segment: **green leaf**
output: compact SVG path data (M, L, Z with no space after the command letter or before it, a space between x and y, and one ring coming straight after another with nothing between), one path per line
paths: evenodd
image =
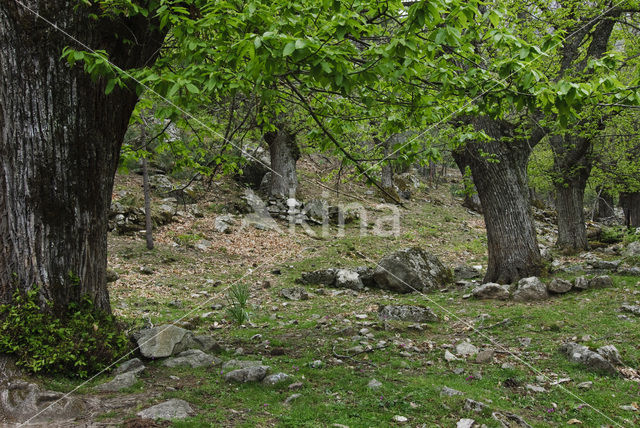
M291 55L295 50L296 49L295 42L289 42L284 48L282 54L285 57Z
M107 83L106 87L105 88L105 94L108 95L113 91L117 82L117 79L110 79Z

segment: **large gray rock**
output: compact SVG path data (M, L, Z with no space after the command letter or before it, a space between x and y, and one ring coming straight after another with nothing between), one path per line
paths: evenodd
M280 372L280 373L273 374L265 377L262 381L263 384L269 386L274 386L276 385L290 382L293 378L291 376L285 373Z
M433 322L439 319L432 309L424 306L400 305L380 305L378 309L378 315L380 319L387 320L394 320L415 322L420 323Z
M184 419L194 415L194 411L188 402L180 399L170 399L170 400L163 402L149 408L143 410L137 413L137 416L146 419L155 419L153 420L162 419L169 420Z
M529 278L524 278L519 281L516 289L513 294L513 298L515 301L526 302L544 300L548 298L548 294L546 286L536 277L527 277Z
M584 276L580 276L575 278L573 288L577 289L578 290L585 290L589 288L589 279Z
M120 374L116 375L115 378L108 382L102 384L95 387L95 390L101 392L117 392L130 387L134 385L137 381L136 372L130 371Z
M192 342L192 347L199 349L205 352L217 352L221 350L221 346L213 336L207 335L194 335Z
M340 269L336 272L335 287L340 288L346 288L358 291L362 290L365 287L358 273L354 271L345 269Z
M634 314L635 315L640 316L640 306L638 305L622 305L621 308L622 311Z
M214 223L214 229L219 233L224 233L228 234L232 232L232 227L234 223L233 215L225 214L227 215L222 215L215 218Z
M225 374L224 377L226 381L239 383L258 382L262 381L266 376L270 368L269 366L261 366L255 366L234 370Z
M193 343L193 333L188 330L169 324L155 327L139 331L134 337L143 356L147 358L162 358L177 354L192 347Z
M617 371L612 363L596 352L592 351L588 348L586 346L580 345L574 342L568 342L561 345L559 351L567 357L570 361L581 364L593 371L602 372L612 375L617 374Z
M383 289L404 293L416 291L424 291L443 286L452 280L452 275L450 270L444 267L437 257L417 247L413 247L397 251L382 258L375 270L374 276L377 286Z
M324 269L308 272L303 273L301 277L298 282L308 285L315 285L334 286L338 269L333 268Z
M354 271L358 274L361 281L364 287L375 288L376 286L374 275L374 269L366 266L361 266L354 269Z
M73 395L66 395L61 392L43 390L38 385L19 380L7 382L0 386L0 426L7 424L19 424L28 421L32 423L45 423L49 426L58 424L62 426L70 426L72 421L95 404ZM0 379L6 376L0 375Z
M624 365L618 350L614 345L606 345L599 348L595 351L608 361L615 365L619 365L620 366Z
M477 299L508 300L510 296L509 287L508 285L502 285L495 283L486 283L476 287L472 291L472 295Z
M129 372L133 372L137 374L145 370L145 366L142 361L138 358L133 358L121 364L113 373L117 375Z
M589 288L591 289L608 288L613 286L613 282L611 278L610 277L606 275L601 275L603 276L597 276L590 279L588 283Z
M472 266L463 265L459 265L454 268L454 277L456 281L463 280L478 278L480 275L480 271L476 269L476 268Z
M304 204L304 212L309 218L315 222L319 223L328 222L328 205L327 201L318 199L314 199Z
M222 368L223 372L233 370L246 368L259 366L263 365L262 361L250 360L237 360L233 359L223 363Z
M572 282L562 279L558 278L554 278L547 286L548 291L559 294L569 292L573 286Z
M628 245L623 254L626 257L635 257L640 256L640 241L634 241Z
M163 366L170 367L188 366L193 368L210 366L218 364L222 361L198 349L192 349L180 353L175 357L169 358L163 362Z

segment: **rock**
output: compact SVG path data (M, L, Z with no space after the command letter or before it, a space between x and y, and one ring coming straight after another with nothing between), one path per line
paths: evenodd
M623 366L624 365L618 350L614 345L606 345L598 348L596 352L606 359L606 360L615 365Z
M617 374L615 367L601 355L588 349L586 346L580 345L574 342L563 343L559 349L559 351L567 357L570 361L581 364L594 371L607 373L608 374L613 375Z
M137 413L137 416L146 419L165 419L167 420L184 419L191 416L195 413L189 403L180 399L172 399L158 404Z
M589 280L584 276L580 276L575 278L573 287L576 289L581 290L585 290L589 288Z
M316 369L322 368L324 364L323 361L319 360L315 360L309 363L309 367Z
M158 226L166 224L171 222L173 218L176 214L176 206L167 204L160 204L152 208L152 218L154 225Z
M618 269L618 274L622 276L640 276L640 268L638 267L623 267Z
M361 266L354 269L354 271L358 274L361 281L365 288L366 287L373 288L377 288L374 276L375 270L369 267L365 266Z
M504 300L508 300L510 295L508 286L495 283L486 283L476 287L472 291L472 295L477 299L487 299Z
M513 300L521 302L527 302L544 300L548 298L547 287L536 277L530 277L519 280L517 287L513 294Z
M503 413L499 412L492 413L492 417L501 424L503 428L532 428L523 418L515 414L507 412Z
M141 274L147 275L151 275L155 272L153 268L149 266L141 266L139 270Z
M562 279L558 278L554 278L547 286L548 291L559 294L569 292L573 286L572 282Z
M285 288L280 291L280 295L286 299L295 301L308 300L310 296L308 292L304 288L300 287L291 287L289 288Z
M263 365L262 361L250 360L237 360L233 359L224 363L221 367L223 371L227 371L231 370L240 369L259 366Z
M133 372L137 374L145 370L145 366L141 360L137 358L133 358L123 363L117 368L115 369L114 374L118 375L129 372Z
M634 314L635 315L640 316L640 306L636 305L622 305L621 308L622 311Z
M444 386L441 391L440 394L440 396L446 396L450 397L460 395L460 396L464 395L463 393L457 390Z
M136 383L137 380L135 372L131 371L120 374L116 376L110 381L102 384L95 387L95 390L101 392L116 392L132 386Z
M193 368L200 367L204 367L219 364L221 361L198 349L192 349L180 353L175 357L167 359L163 362L163 366L168 367L188 366Z
M640 241L635 241L630 243L624 251L623 255L626 257L635 257L640 256Z
M336 271L335 283L335 287L340 288L345 288L354 290L359 291L363 289L364 285L357 272L345 269L340 269Z
M590 279L588 283L588 288L592 289L607 288L608 288L613 286L613 282L611 278L610 277L606 275L601 275L603 276L597 276L593 278Z
M211 242L205 239L200 239L194 243L194 248L200 251L206 251L211 248L212 244Z
M594 260L587 263L592 266L593 269L604 270L612 271L613 272L617 271L621 263L621 260L609 261L598 260Z
M464 408L465 411L480 412L484 411L487 407L487 405L481 402L480 402L470 399L466 398L468 399L465 399Z
M303 212L307 215L307 217L317 223L323 224L328 221L328 205L327 201L319 199L313 199L304 204L304 208Z
M384 385L376 379L371 379L368 384L367 387L371 389L378 389Z
M475 420L467 418L463 418L458 421L456 425L456 428L471 428L474 426L475 422Z
M476 363L480 364L484 364L493 362L494 354L495 356L495 351L493 350L483 350L479 352L478 353L476 357Z
M454 280L456 281L472 279L478 278L480 275L480 271L471 266L463 265L459 265L454 268Z
M214 230L219 233L231 234L234 221L233 216L227 214L225 215L217 216L214 221Z
M58 426L55 422L70 422L61 424L60 426L72 426L71 422L86 411L93 404L78 397L70 396L60 392L43 390L38 385L20 380L11 380L3 383L0 389L0 426L17 426L29 420L30 424L41 422L47 424L41 426ZM6 367L7 361L2 361L3 370L0 376L1 380L12 379L14 374L19 375L19 370L14 373L5 372L6 368L12 372L13 368Z
M289 375L285 373L279 372L280 373L273 374L265 377L262 381L263 384L269 386L273 386L291 381L292 377Z
M540 386L529 384L527 384L526 387L527 390L536 393L543 393L547 392L545 388Z
M465 341L462 342L456 345L456 353L460 356L466 357L469 356L474 355L478 353L478 348L469 342Z
M106 282L108 283L112 283L118 280L119 279L119 275L115 270L111 269L107 269L106 274Z
M437 316L430 308L423 306L401 305L380 305L378 309L378 318L385 320L394 320L414 322L420 323L433 322L438 320Z
M290 384L288 387L289 390L296 390L300 389L305 385L301 382L297 382Z
M259 366L254 366L233 370L225 374L224 377L227 382L247 383L250 382L259 382L263 380L266 376L270 368L271 367L261 365Z
M444 358L447 362L451 362L459 360L458 358L449 351L445 349Z
M142 355L147 358L162 358L177 354L189 348L193 341L193 333L185 329L169 324L139 331L134 336Z
M399 424L403 424L407 422L408 422L408 418L404 416L398 415L394 415L392 419L395 422Z
M293 401L297 399L302 396L300 393L295 393L291 395L286 399L285 398L284 404L287 405L291 403Z
M206 335L197 335L193 337L192 346L205 352L218 352L222 349L216 339L212 336Z
M419 248L414 247L400 250L383 257L375 270L374 276L377 286L383 289L404 293L409 293L415 291L424 291L443 286L452 280L452 275L450 270L444 267L437 257Z
M337 269L333 268L328 268L330 269L325 269L308 272L303 273L301 277L298 281L299 282L306 285L317 285L334 286L336 278Z
M587 381L580 383L576 386L580 389L589 389L593 386L593 382L591 381Z

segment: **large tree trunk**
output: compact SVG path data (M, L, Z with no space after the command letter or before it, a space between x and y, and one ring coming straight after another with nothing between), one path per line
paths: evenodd
M600 220L608 218L615 216L614 205L614 197L608 190L603 188L598 189L597 203L595 215L595 220Z
M554 153L554 172L556 176L554 182L558 223L558 232L557 247L568 253L573 253L588 249L588 244L585 224L584 207L584 194L587 181L591 172L592 164L590 154L592 146L592 139L580 137L554 135L549 140Z
M9 302L13 291L39 286L41 301L50 300L60 309L87 294L99 308L110 311L106 281L107 217L121 144L137 99L135 91L116 88L110 95L105 95L105 79L94 81L84 72L82 65L71 67L60 58L64 46L82 47L14 1L1 1L0 9L0 302ZM114 63L123 68L137 67L152 61L163 40L163 35L150 29L150 22L140 17L118 20L89 18L89 14L103 15L101 10L86 7L75 1L53 0L47 1L23 0L27 5L63 30L95 49L106 49Z
M454 159L461 170L469 166L483 209L488 241L488 267L484 282L512 283L523 277L539 275L542 269L542 261L537 242L535 229L531 211L526 166L531 149L541 137L531 137L527 142L514 137L514 126L506 122L483 117L470 119L476 129L483 131L494 140L487 143L468 143L453 152ZM507 137L512 141L504 141Z
M625 219L624 224L628 227L640 227L640 192L625 192L620 194L620 204L623 208Z
M295 135L289 132L285 126L278 126L277 131L267 133L263 136L269 147L270 151L271 169L272 167L269 195L276 197L283 198L295 197L298 184L296 168L296 163L300 156L300 151L297 145Z

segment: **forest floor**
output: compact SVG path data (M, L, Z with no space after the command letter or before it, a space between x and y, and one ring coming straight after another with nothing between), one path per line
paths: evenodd
M279 296L281 288L292 287L303 272L330 267L374 266L383 255L400 248L419 246L438 256L446 266L487 265L486 240L483 217L461 206L459 177L453 176L436 186L424 182L400 211L400 233L395 236L376 236L370 228L362 235L359 221L347 226L343 237L335 230L322 238L319 226L314 226L315 238L297 226L293 232L282 222L280 231L236 227L231 234L216 233L213 219L236 201L241 188L231 181L216 182L198 203L204 217L185 216L155 230L155 250L146 250L143 236L109 235L109 266L120 275L110 288L113 311L134 330L145 326L171 323L214 336L223 349L217 356L223 360L238 359L262 360L272 371L289 373L298 387L226 383L219 366L200 368L168 368L151 361L135 385L121 392L97 394L92 387L113 377L107 373L82 386L75 394L108 398L122 397L126 404L92 417L92 422L106 425L151 426L134 424L136 412L171 397L188 400L198 415L172 424L177 427L219 427L430 426L452 427L465 417L490 427L502 426L492 416L492 412L515 413L533 426L637 426L640 422L640 384L636 381L592 373L558 353L561 343L572 340L591 347L615 344L627 366L640 369L640 317L619 317L622 303L637 304L640 297L638 278L613 275L613 288L568 293L539 303L468 299L470 288L453 284L431 293L394 294L380 290L352 291L306 286L310 299L292 302ZM362 203L371 219L389 216L393 212L365 188L352 183L340 189L359 198L338 197L304 178L319 173L311 168L302 168L301 200L324 195L327 199ZM381 321L376 314L379 304L429 305L441 320L425 324ZM237 326L227 312L229 287L239 283L249 285L249 322ZM478 363L475 357L447 361L444 354L466 339L480 349L496 351L492 360ZM114 192L140 192L140 176L120 175ZM42 378L48 388L68 391L81 384L77 380ZM478 413L464 406L468 398L488 405ZM200 238L211 242L208 248L198 249L193 246ZM462 395L442 395L443 386L460 391ZM616 257L602 253L593 253L604 260ZM580 258L564 259L566 263L580 263ZM301 395L285 403L293 393ZM372 378L381 383L371 388Z

